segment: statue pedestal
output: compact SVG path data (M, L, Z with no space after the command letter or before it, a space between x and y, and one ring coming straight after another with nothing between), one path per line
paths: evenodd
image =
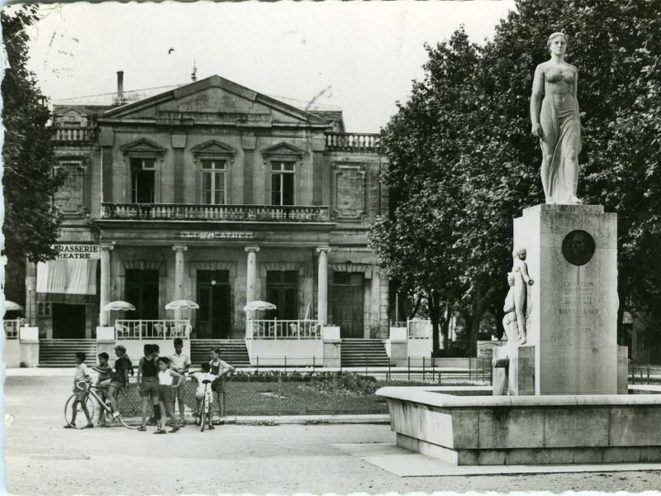
M618 350L617 341L617 228L616 213L604 213L602 206L588 205L550 205L542 204L523 210L523 216L514 220L514 248L526 248L528 271L535 284L528 287L527 345L535 347L535 394L563 394L568 395L591 394L614 394L618 392L617 369Z

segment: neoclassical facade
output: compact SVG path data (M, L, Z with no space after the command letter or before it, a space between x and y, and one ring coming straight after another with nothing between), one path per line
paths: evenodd
M155 320L190 317L193 338L220 339L244 337L246 330L245 304L258 299L276 304L276 309L263 316L282 320L311 319L340 327L342 337L387 338L389 325L388 284L366 239L370 223L387 208L388 197L379 177L388 164L379 152L377 135L345 133L341 112L308 112L274 99L215 75L156 95L127 103L122 101L120 88L117 106L70 105L56 107L58 165L67 171L67 181L55 200L64 215L56 260L28 268L26 312L28 320L39 327L41 338L93 338L96 327L110 324L116 318ZM103 312L107 302L125 300L135 305L135 312ZM165 310L167 302L185 299L199 303L199 310Z

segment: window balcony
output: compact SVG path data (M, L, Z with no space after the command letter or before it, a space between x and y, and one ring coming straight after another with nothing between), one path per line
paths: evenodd
M379 152L380 148L380 134L374 133L326 133L326 149L329 151L342 151L365 152Z
M55 129L55 133L53 139L56 145L66 146L89 145L96 139L96 132L94 128L90 127L59 127Z
M137 220L170 221L250 222L297 223L326 223L330 221L328 207L320 206L283 206L261 205L215 205L193 204L158 204L136 203L102 203L101 218L105 220Z

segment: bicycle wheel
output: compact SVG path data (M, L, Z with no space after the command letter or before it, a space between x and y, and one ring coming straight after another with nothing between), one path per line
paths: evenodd
M75 416L73 406L79 396L76 394L72 394L65 404L65 418L66 424L78 429L82 429L89 423L83 408L83 402L77 402L75 409ZM85 395L84 404L86 406L92 422L94 421L94 415L96 407L93 400L89 395Z
M128 424L124 418L120 414L116 419L122 426L128 429L133 430L137 429L140 426L136 425L132 425Z

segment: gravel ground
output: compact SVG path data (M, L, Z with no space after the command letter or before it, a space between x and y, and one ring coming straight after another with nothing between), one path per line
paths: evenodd
M121 494L129 495L156 494L281 493L323 493L439 491L517 491L546 490L555 492L584 490L636 492L661 489L661 472L633 472L586 474L558 474L515 476L433 477L401 478L332 446L337 443L372 443L394 442L394 436L385 425L346 425L220 426L215 431L202 433L190 426L175 434L154 437L151 432L130 431L119 427L74 431L63 429L63 406L71 387L69 379L64 377L33 377L8 377L6 384L6 414L10 415L6 443L6 471L9 493L22 495Z

